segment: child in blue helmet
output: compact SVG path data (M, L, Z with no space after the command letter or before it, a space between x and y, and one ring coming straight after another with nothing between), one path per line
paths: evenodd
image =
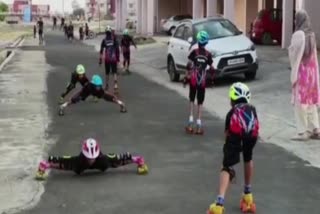
M198 107L197 111L198 115L197 120L197 124L195 132L197 134L203 134L201 119L201 109L205 98L205 94L207 74L207 68L209 65L210 71L214 71L212 66L213 62L211 53L206 50L205 47L209 40L209 35L204 31L200 31L197 35L198 48L192 50L188 57L189 61L188 66L188 71L186 76L184 79L184 87L188 82L189 84L190 114L188 124L185 130L189 133L194 133L194 126L193 128L194 119L193 114L195 98L197 95L197 101Z
M124 103L115 96L103 90L103 83L102 78L98 75L93 75L93 76L90 83L85 85L81 90L81 91L72 97L70 101L66 102L60 106L59 115L64 115L64 109L69 105L77 103L82 100L84 101L87 97L91 95L100 99L104 99L106 101L115 103L119 105L120 107L120 112L124 113L127 111Z

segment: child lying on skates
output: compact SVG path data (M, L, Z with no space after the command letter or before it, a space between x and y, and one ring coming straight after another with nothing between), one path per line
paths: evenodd
M104 91L102 87L103 87L103 82L100 76L98 75L93 75L91 82L85 85L79 93L72 97L70 101L64 103L64 104L60 105L59 114L60 116L64 115L64 109L69 106L69 105L78 103L81 100L85 101L87 97L91 95L100 99L104 99L105 101L112 102L119 105L120 107L120 112L124 113L127 112L126 108L124 103L115 96L111 94Z
M201 110L205 97L206 84L207 70L207 66L209 66L212 73L213 71L212 63L213 62L211 53L206 50L204 46L208 43L209 35L204 31L200 31L197 35L198 48L194 49L190 54L188 58L189 60L188 67L188 71L186 76L184 79L184 87L188 82L190 87L189 89L190 109L190 113L188 125L185 130L190 133L193 133L193 125L194 119L193 114L195 97L197 96L198 109L197 113L197 126L195 132L197 134L203 134L203 131L201 121Z
M77 174L80 174L87 170L97 169L98 170L104 171L111 167L112 168L116 168L130 164L137 164L139 174L145 174L148 172L148 168L144 161L144 158L140 156L133 156L129 153L117 154L104 154L100 151L100 147L96 140L92 138L89 138L83 141L82 150L80 154L76 156L49 156L47 161L41 161L39 165L38 170L36 174L36 179L41 180L46 179L46 172L48 169L52 169L73 171Z
M249 88L244 83L235 83L230 87L229 96L231 100L231 108L226 117L226 125L225 129L226 139L223 149L224 156L223 161L223 165L220 177L220 185L219 194L215 203L211 205L208 211L208 214L222 214L224 211L224 199L229 183L235 176L235 171L232 167L240 162L240 153L243 152L244 166L244 171L245 183L243 195L240 204L240 209L244 212L250 212L255 213L256 208L253 200L253 196L251 190L251 181L253 170L253 163L252 158L253 150L258 138L259 132L259 123L255 107L253 105L249 104L251 95Z
M64 101L64 98L75 88L77 83L79 82L82 86L83 88L87 83L88 85L89 81L85 73L85 69L83 65L79 64L80 65L77 65L76 69L71 75L71 79L66 89L66 91L61 94L59 102L60 102L61 105Z

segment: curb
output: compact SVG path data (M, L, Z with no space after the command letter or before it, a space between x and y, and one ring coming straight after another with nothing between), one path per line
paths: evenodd
M0 71L2 71L2 70L6 64L10 62L10 61L13 57L15 54L16 53L12 50L7 50L6 58L5 59L0 65ZM14 48L20 46L21 46L21 45L24 41L25 40L24 36L21 36L15 40L11 45L7 46L7 48Z

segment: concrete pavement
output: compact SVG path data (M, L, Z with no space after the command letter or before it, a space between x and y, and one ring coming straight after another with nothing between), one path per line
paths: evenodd
M101 141L103 152L123 152L128 151L144 155L150 168L150 173L146 176L137 176L134 165L101 173L92 172L77 177L73 173L52 171L48 180L45 184L45 191L40 202L32 209L18 212L22 214L63 213L124 213L141 214L204 213L211 202L215 199L222 155L223 135L223 121L206 110L204 117L206 133L203 137L185 135L183 127L187 118L187 101L183 96L179 96L175 90L169 90L161 84L156 84L147 79L157 80L157 72L164 77L165 73L151 67L146 63L136 62L133 68L134 73L129 76L122 76L120 80L121 97L127 102L129 113L120 115L118 107L103 101L96 103L88 101L67 109L65 117L57 117L57 98L64 88L72 70L79 63L85 64L89 75L103 71L97 64L98 54L94 48L90 48L77 42L71 43L55 32L46 36L47 43L44 48L46 61L51 67L44 71L47 75L47 100L49 115L52 120L47 129L48 138L57 140L49 154L78 154L80 147L80 140L91 135ZM320 187L317 185L320 177L319 170L313 167L306 167L306 162L278 147L267 143L258 143L254 157L256 168L253 188L259 213L317 213L318 209L316 205L320 197ZM238 175L237 185L232 185L226 201L227 213L239 213L238 204L242 187L242 166L237 168ZM144 54L148 54L150 50L144 49ZM136 72L140 72L146 76L141 76ZM223 109L228 111L228 104ZM33 171L29 171L29 175L33 175Z
M250 87L253 95L252 101L257 107L262 127L261 137L266 142L275 144L282 147L288 151L307 161L313 166L320 167L320 141L311 140L305 143L291 141L290 138L294 135L296 131L294 115L292 106L290 102L291 96L291 89L289 79L290 74L288 57L287 56L287 51L276 47L265 47L259 46L257 49L260 62L260 66L256 81L246 82ZM150 45L146 45L138 48L143 51L133 51L133 64L132 68L148 79L177 92L182 96L187 97L188 95L182 87L180 83L174 83L170 82L166 69L166 63L167 49L165 37L158 37L158 43ZM242 75L226 79L217 82L215 88L207 90L206 97L205 108L212 114L224 119L229 101L227 97L228 89L231 83L235 81L245 81ZM98 49L100 44L98 40L85 41Z

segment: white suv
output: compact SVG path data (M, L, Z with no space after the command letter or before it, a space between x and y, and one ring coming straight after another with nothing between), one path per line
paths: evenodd
M236 26L228 20L223 18L204 18L206 19L188 20L184 21L178 25L174 34L170 39L168 43L167 68L171 81L179 81L181 74L185 74L188 61L188 56L191 50L197 47L196 36L199 31L204 30L209 34L209 42L206 46L206 49L212 53L214 65L213 66L215 70L215 77L220 77L242 73L245 75L246 79L250 80L255 79L256 73L258 69L258 62L255 47L251 40L245 36L242 32L238 30Z

